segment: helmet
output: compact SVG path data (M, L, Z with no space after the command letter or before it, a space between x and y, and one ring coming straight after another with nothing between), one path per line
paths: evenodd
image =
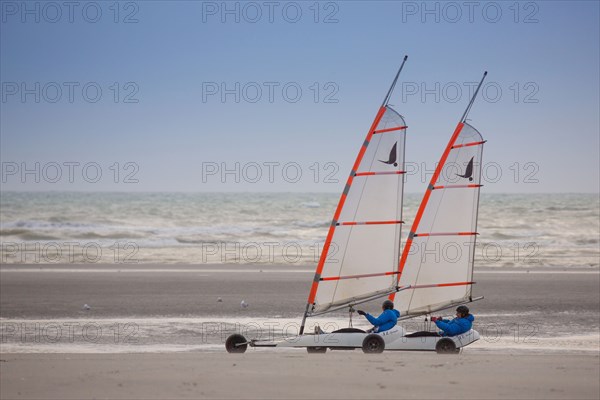
M392 309L394 308L394 303L390 300L385 300L382 305L383 310Z
M457 307L456 312L461 314L463 315L467 315L469 314L469 310L467 306L462 305Z

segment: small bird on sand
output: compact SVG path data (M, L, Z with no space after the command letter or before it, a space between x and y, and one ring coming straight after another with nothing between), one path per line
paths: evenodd
M240 304L241 308L245 308L244 309L248 307L250 305L244 300L242 300Z
M223 301L221 297L218 297L217 302L222 302Z
M91 308L88 304L84 304L82 308L84 310L90 310Z

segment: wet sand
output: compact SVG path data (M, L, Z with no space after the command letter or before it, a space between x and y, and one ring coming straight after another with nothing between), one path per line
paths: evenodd
M0 267L0 317L5 318L65 318L81 316L80 309L84 303L93 306L93 316L99 318L109 317L180 316L272 316L297 317L303 313L315 267L290 265L276 266L214 265L148 265L128 266L91 264L85 265L4 265ZM565 318L565 322L598 328L598 321L589 318L591 314L597 316L600 303L600 274L598 269L534 269L530 270L516 269L480 269L475 270L473 296L485 296L485 300L473 303L472 307L478 313L491 314L544 312L544 318ZM245 300L252 306L242 311L239 306L241 300ZM219 296L223 303L215 302Z

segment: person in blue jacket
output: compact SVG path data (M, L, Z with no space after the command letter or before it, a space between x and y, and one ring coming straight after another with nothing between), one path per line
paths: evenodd
M389 330L394 327L397 323L397 321L400 316L400 312L394 309L394 303L390 300L385 300L382 305L383 312L378 316L380 317L375 317L361 310L357 310L358 314L366 317L369 322L374 325L372 332L376 332L380 333Z
M472 324L474 320L474 316L469 313L469 308L461 304L456 310L456 318L449 320L442 319L441 317L432 317L431 319L441 331L441 336L454 336L459 335L468 331L472 328Z

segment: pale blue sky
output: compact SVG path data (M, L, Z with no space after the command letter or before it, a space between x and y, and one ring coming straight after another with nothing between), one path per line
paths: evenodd
M2 1L0 67L2 86L0 137L4 190L217 191L340 191L368 128L405 53L410 56L391 101L408 123L406 158L417 174L408 176L407 192L423 192L422 169L432 170L468 101L468 83L478 81L484 70L489 70L485 91L471 110L470 121L488 141L483 152L489 175L485 192L599 192L600 24L599 2L473 2L472 17L463 2L320 2L272 2L272 23L266 2L227 2L232 13L224 13L223 2L121 2L118 16L113 2L81 2L71 11L37 2L27 2L28 14L21 2ZM223 177L208 168L233 168L240 162L240 183L233 173ZM239 103L231 93L221 100L221 84L233 90L239 82ZM103 96L95 103L85 99L82 89L88 83L88 99L100 88ZM33 169L40 162L39 184L34 174L20 175L22 167ZM298 101L292 102L297 87L303 91ZM302 170L302 177L294 183L297 166ZM256 166L261 167L262 177L256 180ZM69 101L68 85L73 86L73 99ZM61 167L62 176L56 179L56 165ZM288 164L288 175L282 177L282 167ZM98 167L103 176L93 183ZM72 183L68 176L70 161L73 169ZM91 23L99 9L102 13L97 22ZM57 99L56 86L62 87L62 96ZM92 165L83 178L82 166ZM273 102L269 101L269 84L273 89ZM324 180L328 173L339 183ZM22 89L34 90L22 98ZM216 87L220 93L205 92Z

